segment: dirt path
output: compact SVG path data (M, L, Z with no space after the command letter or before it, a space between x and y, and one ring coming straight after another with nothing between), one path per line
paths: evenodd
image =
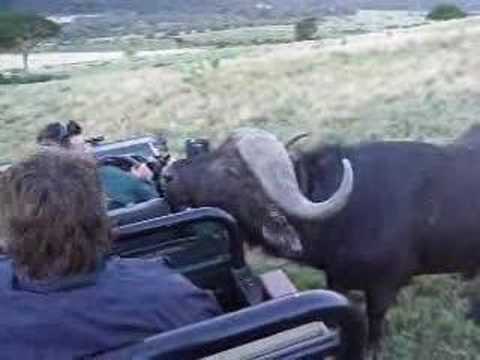
M111 52L66 52L44 53L34 53L30 55L29 62L31 71L36 71L51 67L66 66L90 63L94 62L113 61L117 61L122 59L126 56L120 51L113 51ZM22 59L20 55L10 54L0 54L0 71L18 69L22 69ZM186 52L192 53L206 51L203 49L173 49L169 50L143 51L136 53L135 57L144 58L159 55L169 55L182 54Z

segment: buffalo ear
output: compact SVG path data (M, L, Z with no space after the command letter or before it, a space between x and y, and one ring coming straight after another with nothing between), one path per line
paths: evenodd
M317 174L322 177L331 175L334 169L341 169L341 167L343 156L336 148L332 147L328 147L322 151L315 157L310 161L314 160L312 164L315 169Z
M291 157L295 172L296 178L300 188L301 192L305 195L309 192L309 184L308 173L306 168L305 161L302 160L300 154L296 154L296 157Z
M316 163L317 167L323 170L324 169L328 168L330 164L338 162L339 160L337 155L330 152L329 152L322 154L317 158Z
M294 164L300 160L301 156L301 152L297 150L289 150L288 152L290 159Z
M267 213L263 220L262 227L262 235L268 247L275 249L280 254L287 256L297 255L303 252L303 247L298 233L288 220L275 206L271 205L267 211Z

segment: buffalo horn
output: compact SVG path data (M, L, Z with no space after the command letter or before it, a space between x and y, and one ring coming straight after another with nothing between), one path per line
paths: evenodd
M283 144L273 135L265 131L257 129L246 129L237 134L237 151L255 178L259 181L267 196L287 215L303 220L324 220L333 216L343 209L347 203L353 188L353 170L349 160L343 158L343 179L338 189L328 200L316 203L309 200L300 192L293 165Z

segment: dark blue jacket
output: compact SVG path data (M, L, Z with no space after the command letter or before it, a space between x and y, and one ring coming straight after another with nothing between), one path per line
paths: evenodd
M181 275L168 268L163 261L113 259L108 261L95 273L83 276L42 283L34 283L19 280L13 273L11 262L0 257L0 359L71 359L79 355L91 353L136 341L156 333L172 329L213 317L221 313L219 306L210 294L197 288Z

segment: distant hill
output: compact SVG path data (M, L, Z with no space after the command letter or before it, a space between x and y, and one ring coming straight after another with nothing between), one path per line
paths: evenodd
M102 12L111 11L134 11L140 13L159 13L197 15L203 14L210 15L230 15L248 17L270 17L324 13L332 13L343 12L349 9L353 9L354 0L275 0L145 0L141 1L127 0L0 0L0 7L9 8L15 10L30 10L39 12L61 14Z
M466 10L480 10L480 0L358 0L357 3L360 8L365 9L393 9L424 10L428 10L435 6L435 5L447 3L451 4L455 4L461 7Z
M387 9L407 9L411 10L428 9L439 3L455 3L467 10L480 9L480 0L0 0L0 8L27 11L61 14L84 13L115 11L134 11L140 13L161 13L173 15L221 15L240 16L248 18L293 16L310 14L339 13L358 8Z

